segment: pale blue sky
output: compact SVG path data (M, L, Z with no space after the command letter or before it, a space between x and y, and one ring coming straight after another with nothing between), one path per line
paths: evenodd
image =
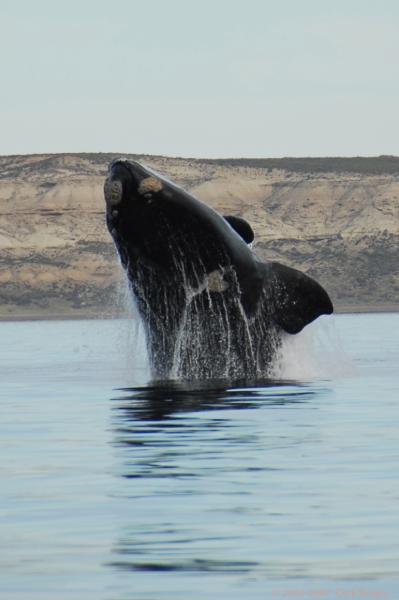
M0 131L0 154L92 151L213 157L242 156L255 157L399 154L399 5L398 1L314 0L194 0L120 0L116 2L97 0L0 0L0 48L2 60Z

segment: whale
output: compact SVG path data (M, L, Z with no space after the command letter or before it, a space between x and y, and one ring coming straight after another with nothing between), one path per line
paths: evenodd
M260 260L252 248L254 233L250 224L238 215L222 215L187 191L141 162L120 158L110 164L104 186L107 226L126 274L132 298L144 328L151 372L153 379L186 379L251 378L272 376L274 364L284 338L298 333L318 317L333 313L332 302L324 288L310 276L277 262Z

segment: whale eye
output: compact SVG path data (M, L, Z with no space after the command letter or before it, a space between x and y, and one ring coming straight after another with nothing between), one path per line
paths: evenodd
M119 204L122 199L123 189L122 182L118 180L114 180L107 178L104 185L104 193L105 199L108 204L112 206Z

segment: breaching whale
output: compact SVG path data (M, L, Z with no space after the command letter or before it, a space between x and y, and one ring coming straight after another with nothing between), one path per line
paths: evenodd
M299 333L305 326L321 315L333 313L333 306L327 293L316 281L301 272L278 263L260 261L248 245L255 239L252 228L245 220L235 216L224 217L186 191L146 166L126 159L118 159L111 163L104 187L107 225L127 275L132 294L144 326L152 374L156 378L184 378L197 379L231 377L240 378L267 376L283 335Z

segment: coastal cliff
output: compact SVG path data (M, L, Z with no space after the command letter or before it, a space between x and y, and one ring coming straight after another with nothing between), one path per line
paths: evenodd
M399 157L306 159L244 159L208 160L129 155L132 159L141 160L184 187L223 214L241 215L251 223L256 235L254 249L260 258L279 261L303 271L314 277L327 289L337 310L398 310L399 280ZM55 155L0 156L0 318L105 316L122 314L124 304L119 301L122 275L111 240L105 225L102 188L108 164L118 154L59 154Z

